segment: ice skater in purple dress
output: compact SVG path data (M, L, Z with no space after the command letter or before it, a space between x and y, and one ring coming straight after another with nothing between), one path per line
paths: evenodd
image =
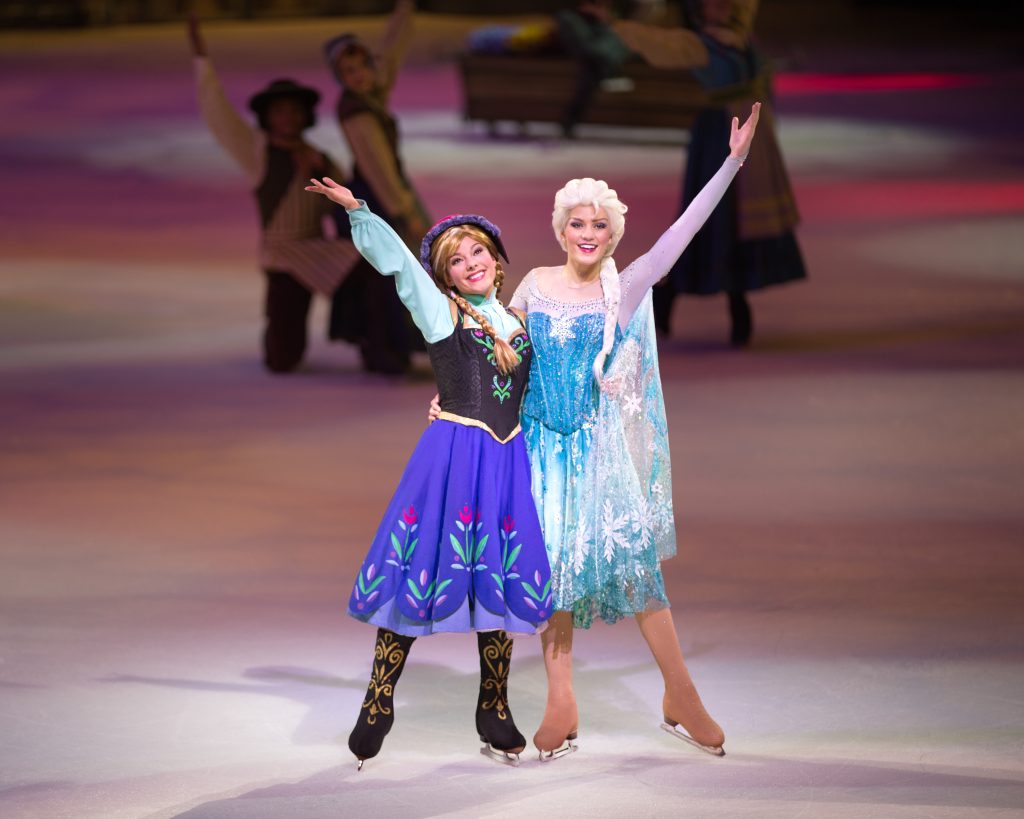
M475 723L485 754L514 766L526 744L509 710L507 691L512 642L508 632L534 634L551 615L550 568L531 490L530 464L520 432L519 413L530 367L531 345L522 321L496 299L505 275L498 257L509 261L496 226L483 217L472 214L447 216L426 232L418 262L395 231L344 188L328 178L305 189L328 196L347 210L356 247L381 275L395 276L399 295L424 336L440 394L440 421L427 427L409 461L357 577L349 602L349 615L378 627L371 679L349 746L360 762L376 756L393 722L393 691L415 638L439 632L477 632L481 673Z

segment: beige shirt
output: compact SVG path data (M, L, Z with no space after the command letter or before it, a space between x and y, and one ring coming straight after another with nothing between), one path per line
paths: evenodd
M325 197L305 191L306 174L296 173L263 233L259 262L263 269L288 272L314 292L330 295L358 262L361 256L352 243L346 240L325 238L323 230L324 218L330 215L332 204ZM267 154L267 137L264 131L245 120L229 102L209 59L201 56L195 58L195 72L199 105L205 121L216 140L241 168L254 188L260 185L266 172ZM327 172L333 179L344 179L344 174L331 163Z

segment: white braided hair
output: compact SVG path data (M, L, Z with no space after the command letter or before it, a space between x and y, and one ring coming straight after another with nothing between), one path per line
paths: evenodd
M619 200L616 191L608 186L605 181L588 178L570 180L555 196L552 224L556 238L563 250L568 250L564 234L572 209L583 205L591 205L595 213L602 207L606 213L611 231L611 236L600 270L600 277L605 303L605 316L602 348L592 365L596 381L601 384L605 362L613 346L621 296L618 272L612 255L624 233L627 206Z

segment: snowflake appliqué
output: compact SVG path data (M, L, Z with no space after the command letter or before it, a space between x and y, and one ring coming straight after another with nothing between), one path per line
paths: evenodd
M567 316L562 316L552 319L549 336L563 345L571 339L576 339L576 335L570 327L571 318Z
M632 522L635 535L641 548L646 548L651 542L653 532L657 524L657 509L644 498L639 498L637 504L632 514Z
M577 576L583 571L585 563L586 556L590 551L590 546L592 541L592 537L589 520L585 517L582 517L577 525L576 537L573 551L572 566L574 572Z
M622 402L622 406L624 410L632 415L639 415L641 408L641 399L634 391L625 396Z
M628 550L629 544L621 529L629 522L629 517L626 513L615 515L610 499L606 499L603 506L601 525L601 533L603 541L603 555L607 562L612 562L616 546Z

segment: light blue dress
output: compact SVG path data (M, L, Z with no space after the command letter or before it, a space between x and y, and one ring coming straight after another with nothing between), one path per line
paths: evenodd
M654 247L621 272L614 346L605 365L603 387L598 386L591 367L602 347L606 309L604 298L580 302L561 301L546 293L534 270L527 274L509 305L527 312L527 328L534 348L529 383L520 418L532 469L532 487L552 571L555 611L573 611L574 626L588 629L595 617L611 624L626 616L669 606L659 562L676 554L670 455L653 320L651 286L665 275L721 198L742 162L728 159L716 175Z

